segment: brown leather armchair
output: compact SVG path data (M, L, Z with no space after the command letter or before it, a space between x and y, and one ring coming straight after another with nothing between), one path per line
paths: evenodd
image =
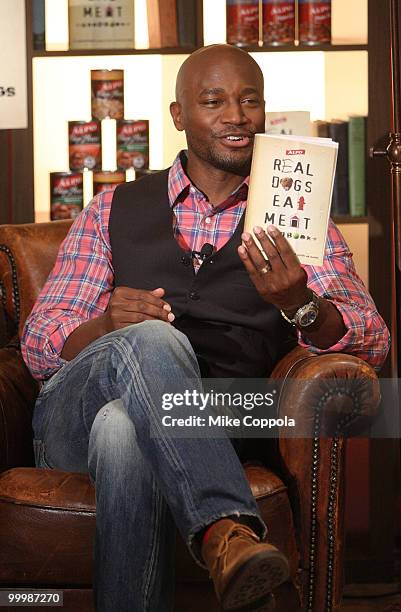
M64 609L75 612L92 610L92 548L95 526L95 504L94 489L85 475L33 468L31 413L38 390L21 357L18 341L25 320L55 260L58 248L70 225L69 220L50 223L0 227L0 286L3 312L0 318L0 338L3 342L0 352L0 588L55 588L64 590ZM302 417L307 437L300 439L281 438L261 442L263 461L248 462L245 471L262 514L269 528L269 539L290 558L291 580L276 591L277 611L333 612L339 609L342 588L344 541L343 517L344 505L344 472L346 443L342 437L318 437L328 423L352 426L376 414L380 397L378 382L374 371L360 359L344 354L317 356L297 347L279 363L272 375L284 380L280 391L279 412L284 415ZM177 553L176 612L210 612L218 609L207 574L195 566L179 539ZM338 379L338 388L334 394L327 389L327 379ZM295 383L305 378L301 393Z

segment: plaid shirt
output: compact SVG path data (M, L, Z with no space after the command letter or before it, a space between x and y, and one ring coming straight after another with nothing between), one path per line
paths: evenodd
M49 379L66 361L60 357L66 339L82 323L100 315L106 310L113 288L113 268L108 228L113 192L104 192L94 198L75 221L60 248L55 265L25 325L21 346L24 359L33 376L40 380ZM378 369L382 365L389 349L389 333L372 300L355 271L351 254L341 234L334 224L330 221L323 267L304 266L308 276L308 286L321 296L333 302L342 315L346 330L345 335L332 347L322 350L314 346L299 333L299 343L316 353L331 352L347 352L362 358ZM203 193L190 183L178 156L170 170L168 182L169 202L175 213L174 234L181 247L186 250L197 251L207 242L220 249L232 236L246 206L249 177L223 203L213 208ZM199 262L195 262L195 271L199 266Z

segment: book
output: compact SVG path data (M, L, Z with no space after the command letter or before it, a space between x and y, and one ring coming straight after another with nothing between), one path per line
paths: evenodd
M349 207L351 216L362 216L366 214L365 195L366 165L366 124L367 118L363 116L350 116L348 130L348 154L349 176Z
M177 12L176 0L147 0L147 8L149 39L149 48L179 47L178 35Z
M266 112L265 132L269 134L295 135L302 136L311 136L311 128L310 113L307 111L284 111L280 112Z
M177 0L178 37L180 47L196 47L198 43L197 38L197 0Z
M34 50L45 50L45 0L32 0L32 23L33 45Z
M288 240L302 264L321 266L323 262L338 149L338 144L329 139L320 138L256 134L255 139L244 228L248 232L253 233L253 227L272 225L276 226Z
M329 123L328 130L330 138L339 144L338 154L337 167L334 185L331 212L332 216L349 215L349 192L348 169L348 122L334 119Z
M134 7L134 0L119 0L118 4L107 0L68 0L69 30L69 49L101 49L134 48L135 42Z
M313 135L315 135L318 137L328 138L329 136L329 122L320 120L318 120L313 122Z

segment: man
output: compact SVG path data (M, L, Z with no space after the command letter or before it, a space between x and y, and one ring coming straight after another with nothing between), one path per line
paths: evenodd
M195 559L208 570L224 610L271 609L271 591L288 577L288 565L282 553L264 541L266 532L232 443L227 439L191 439L150 435L159 425L161 395L167 381L171 393L201 387L200 376L266 376L282 353L294 345L292 318L298 327L298 342L316 351L349 351L364 358L379 368L388 350L388 331L354 270L349 251L334 224L330 228L324 268L302 268L286 240L272 227L255 231L265 254L260 251L251 235L242 233L254 134L264 131L263 75L255 61L245 52L222 44L195 51L183 64L177 78L176 101L170 105L176 129L185 130L189 151L179 155L170 170L121 186L113 193L98 195L76 220L59 253L57 262L26 324L22 344L24 358L34 377L46 381L36 404L33 422L38 465L89 473L96 486L97 528L95 551L96 608L101 611L163 612L172 608L174 524L178 527ZM304 326L298 315L306 310L314 313L314 321Z

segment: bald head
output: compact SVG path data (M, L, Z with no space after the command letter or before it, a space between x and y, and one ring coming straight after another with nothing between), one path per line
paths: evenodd
M245 176L249 173L253 147L254 135L264 131L264 92L263 75L257 63L244 51L229 45L213 45L194 52L182 65L177 76L176 93L176 101L171 103L170 110L175 126L180 131L185 131L188 148L188 169L193 173L195 167L200 168L207 174L211 168L222 172Z
M193 87L194 82L201 80L202 75L211 71L222 64L228 64L239 69L247 69L256 80L263 92L263 74L257 62L246 52L238 48L231 45L221 44L217 44L201 48L191 54L184 62L181 66L178 73L176 83L176 100L181 103L185 97L186 91Z

